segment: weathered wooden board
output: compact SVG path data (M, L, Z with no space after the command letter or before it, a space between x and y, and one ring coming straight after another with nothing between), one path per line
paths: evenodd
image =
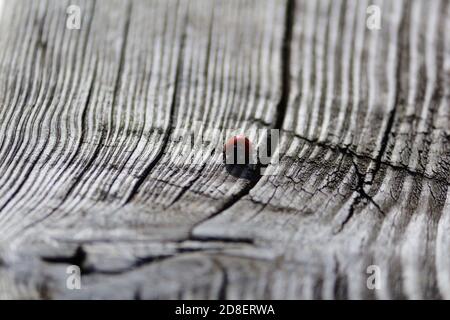
M282 298L450 298L450 207L448 201L450 154L450 35L450 5L448 1L310 1L306 0L178 1L133 0L35 1L19 0L4 6L0 27L0 298ZM220 150L212 143L195 144L191 150L179 130L199 131L198 124L227 136L226 130L281 129L281 143L265 176L226 170ZM82 290L68 290L66 267L74 263L82 268ZM81 7L81 29L66 29L66 9L72 3ZM381 30L366 28L368 5L378 5L381 10ZM366 286L368 265L379 266L381 287L373 291Z

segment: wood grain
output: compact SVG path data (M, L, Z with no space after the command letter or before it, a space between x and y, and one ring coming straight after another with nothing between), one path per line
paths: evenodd
M450 236L449 173L450 165L450 36L450 6L447 0L363 1L300 0L228 1L87 0L30 2L19 0L4 7L0 27L0 299L28 298L223 299L399 299L450 298ZM226 170L220 149L212 143L195 143L191 150L179 131L199 132L215 129L226 139L229 129L250 131L263 128L281 130L279 149L264 175ZM82 290L66 289L66 266L76 264L82 269ZM66 8L72 3L81 6L81 30L66 29ZM381 30L366 28L368 5L378 5L381 10ZM367 287L368 266L379 266L382 287L374 291Z

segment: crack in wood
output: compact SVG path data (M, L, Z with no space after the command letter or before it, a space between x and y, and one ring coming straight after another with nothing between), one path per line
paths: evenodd
M153 169L159 162L163 156L168 146L168 143L173 130L174 120L176 107L178 99L177 98L183 64L183 57L186 38L188 18L188 9L185 15L183 25L184 23L183 32L181 37L179 59L177 63L176 73L175 77L174 90L172 98L172 102L170 107L169 122L167 130L164 135L161 145L161 148L151 163L146 167L138 178L131 190L123 205L124 206L130 203L138 193L141 187L147 178L151 173Z
M364 185L372 185L382 165L382 159L386 151L389 140L389 137L393 128L396 113L401 101L402 84L401 83L402 52L401 48L405 45L404 32L402 32L406 26L406 15L403 15L401 19L399 30L398 32L400 36L398 40L396 53L397 57L396 76L395 99L392 108L389 112L386 127L382 135L380 145L380 149L374 160L375 161L375 165L374 169L363 174L359 172L357 165L352 161L354 165L358 180L358 184L355 191L358 192L358 196L354 198L347 215L340 227L338 232L342 231L345 226L353 216L355 211L355 207L360 203L362 199L366 199L375 206L384 217L386 215L379 205L368 195L364 189ZM368 181L365 180L368 174L370 177Z
M350 149L350 146L341 146L337 144L332 144L325 141L320 141L317 139L310 139L288 130L281 131L284 132L293 137L302 140L311 145L320 147L336 152L338 152L344 155L354 157L362 160L369 161L377 162L377 158L368 155L360 154ZM432 176L427 174L423 172L413 170L405 165L396 164L383 160L379 160L380 166L377 171L381 169L382 166L385 166L395 170L405 172L413 176L425 179L432 181L438 182L444 185L448 185L450 184L448 180L437 176ZM289 158L290 156L285 155L284 158ZM372 182L374 177L371 178ZM442 161L446 161L443 158Z
M281 60L281 94L279 102L276 108L277 112L275 121L273 125L273 129L281 130L285 118L290 90L290 62L291 50L292 34L294 25L295 7L295 0L287 0L285 10L285 20ZM250 193L251 191L261 179L261 175L256 173L260 170L261 165L258 163L253 170L247 169L245 170L250 176L249 182L245 187L222 206L217 212L198 222L190 229L190 237L193 237L193 231L196 227L210 219L219 215L225 211Z

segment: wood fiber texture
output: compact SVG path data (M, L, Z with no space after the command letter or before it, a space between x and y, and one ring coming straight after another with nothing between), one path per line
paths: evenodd
M136 299L315 299L450 299L450 34L450 1L262 0L76 0L18 0L4 3L0 28L0 299L94 299L111 298ZM228 130L280 129L280 145L264 175L230 170L223 163L221 151L212 143L194 141L191 149L178 133L218 130L225 139ZM82 270L82 290L68 290L66 267L75 264ZM73 30L66 28L68 6L77 4L81 10L81 29ZM372 30L366 26L370 4L381 8L381 29ZM380 288L373 290L366 285L372 265L379 268Z

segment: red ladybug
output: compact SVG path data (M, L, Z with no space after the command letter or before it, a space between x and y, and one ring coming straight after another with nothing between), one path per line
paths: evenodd
M246 136L242 135L236 135L227 141L224 146L224 158L226 165L243 164L250 164L251 159L252 146L250 140Z

